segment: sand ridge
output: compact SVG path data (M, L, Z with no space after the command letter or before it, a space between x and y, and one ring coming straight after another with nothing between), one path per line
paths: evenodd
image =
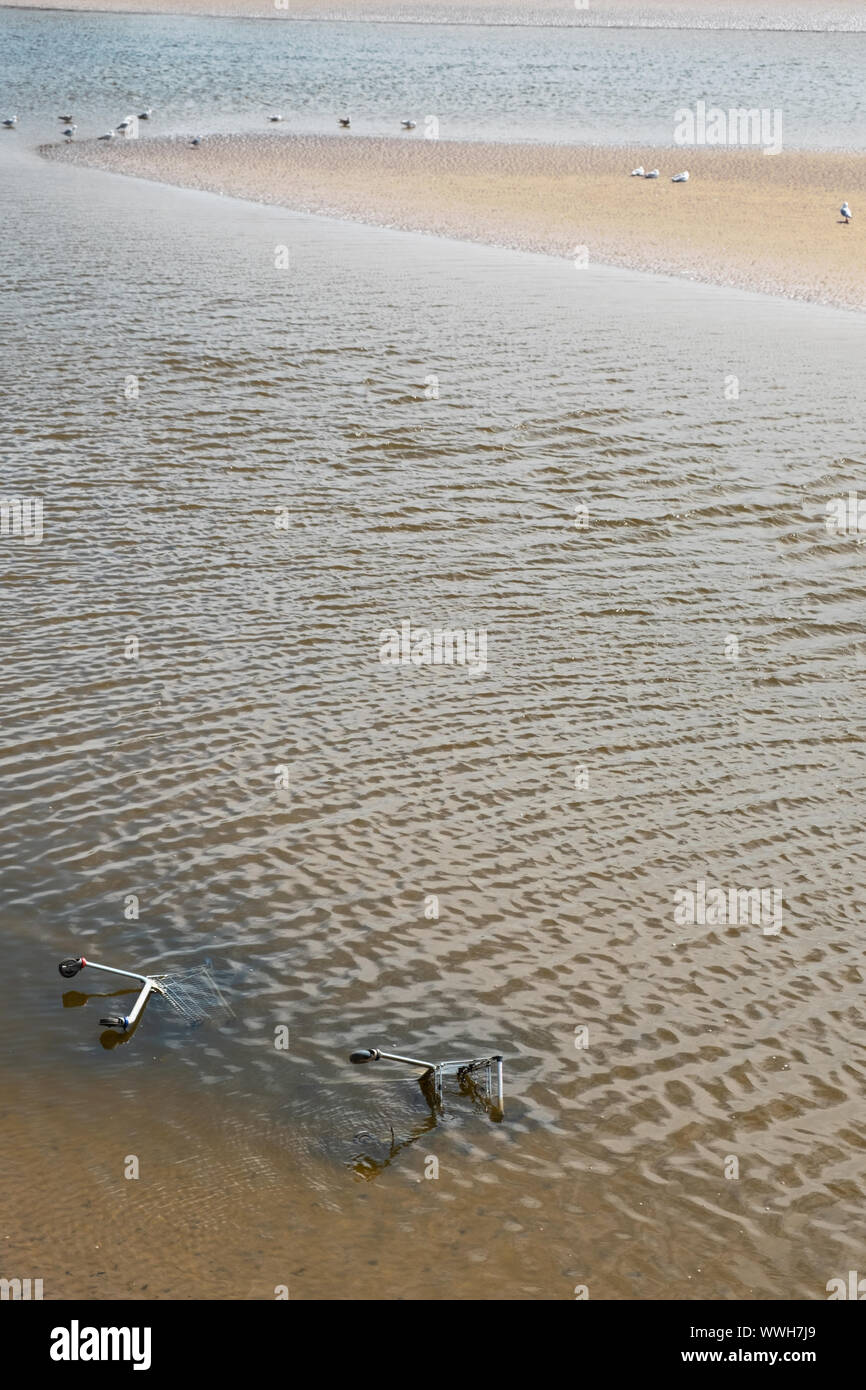
M183 137L41 146L43 156L133 176L373 224L564 256L581 262L617 265L861 310L866 308L866 254L858 212L866 207L866 154L785 152L768 157L759 150L616 148L347 136L267 134L207 137L196 149ZM842 226L837 209L848 199L855 214L852 225ZM658 181L629 177L631 168L660 169ZM671 175L688 168L689 183L672 184Z

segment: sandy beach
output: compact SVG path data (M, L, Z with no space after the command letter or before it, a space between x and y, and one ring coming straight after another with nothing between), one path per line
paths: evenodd
M376 0L66 0L59 5L47 0L16 0L16 5L4 7L115 12L213 15L256 18L343 21L376 21L439 24L517 24L575 26L829 30L865 31L866 21L861 0L800 0L797 4L779 0L585 0L476 0Z
M213 136L197 148L180 138L42 146L47 157L138 177L357 221L683 277L849 308L866 309L866 271L858 222L843 226L837 211L845 198L857 209L866 194L866 156L786 152L770 157L742 150L620 149L358 137L290 136L266 133L259 136ZM629 177L631 168L660 169L658 181ZM674 185L670 177L688 167L690 182Z

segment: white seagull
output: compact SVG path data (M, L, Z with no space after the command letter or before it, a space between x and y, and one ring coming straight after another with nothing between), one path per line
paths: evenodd
M115 134L114 130L111 130L106 133L98 137L99 140L110 140L114 138Z
M677 183L683 183L689 181L689 171L684 171L672 177L671 181Z
M147 108L140 113L138 119L141 120L149 120L152 114L153 108Z
M73 137L78 127L74 124L63 128L62 134L69 139Z
M659 169L655 169L646 173L645 173L644 177L648 179L655 179L659 178Z
M631 177L635 177L637 176L642 177L646 174L643 166L639 166L631 171Z
M853 216L853 215L847 201L845 201L840 209L840 214L847 226Z
M12 117L4 119L2 123L5 128L10 129L14 129L17 125L18 119L17 115Z
M401 125L404 130L412 130L416 128L416 122L413 120L401 120Z
M189 142L191 147L195 147L201 145L202 141L200 137L195 137Z
M274 113L269 116L269 121L274 123L283 122L283 115L280 113Z
M121 132L125 132L132 127L133 121L132 116L127 116L120 122L116 128L116 131Z

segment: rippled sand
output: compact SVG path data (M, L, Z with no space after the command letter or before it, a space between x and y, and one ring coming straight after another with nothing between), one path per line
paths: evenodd
M866 308L866 269L859 221L843 226L837 212L845 198L857 209L866 201L866 159L862 155L786 152L771 157L752 151L620 149L434 141L415 135L399 139L265 135L208 137L198 148L179 138L41 147L52 158L159 181L371 223L683 277L849 308ZM638 165L662 171L656 182L628 176ZM670 176L686 167L691 173L689 184L673 184Z
M438 0L434 6L429 0L178 0L176 0L67 0L59 9L208 14L257 17L403 21L417 23L551 24L555 25L819 30L832 29L863 30L866 26L861 0L832 0L828 3L780 0L620 0L591 0L583 6L566 0ZM49 0L16 0L16 8L59 8Z

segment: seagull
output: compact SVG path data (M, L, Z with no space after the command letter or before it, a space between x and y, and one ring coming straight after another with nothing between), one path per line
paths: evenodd
M69 139L73 137L76 130L77 130L77 126L73 124L74 125L67 126L62 132L63 135Z
M660 170L656 169L645 173L644 177L648 179L655 179L659 178L659 171Z
M274 113L269 116L269 121L274 123L283 122L283 115L280 113Z
M152 114L152 108L147 108L140 113L138 119L141 120L149 120Z
M130 116L123 119L116 128L116 131L123 132L132 127L133 118Z
M68 124L72 122L73 118L71 115L62 115L57 118L62 122Z
M346 117L344 118L339 118L338 123L341 127L346 129L350 128L350 118Z
M110 131L98 137L99 140L110 140L114 138L115 134L114 130L110 130Z
M846 225L849 224L853 215L847 201L845 201L840 209L840 214Z
M677 183L683 183L689 180L689 171L684 171L672 177L671 181Z
M405 130L412 130L416 128L416 122L413 120L403 120L401 123L402 128Z
M18 120L17 115L9 118L4 119L2 123L5 128L9 129L13 129L17 126Z
M190 142L190 146L195 147L201 145L202 141L200 137L194 137Z
M643 166L638 166L637 168L631 171L631 177L639 176L642 177L646 174L645 173Z

